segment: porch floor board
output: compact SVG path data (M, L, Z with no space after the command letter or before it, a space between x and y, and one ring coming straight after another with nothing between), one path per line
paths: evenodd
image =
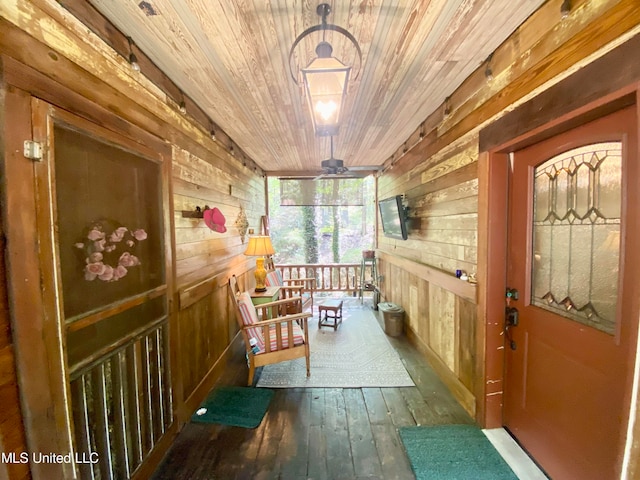
M465 411L439 379L429 364L403 336L389 338L416 384L412 387L386 388L308 388L274 389L275 395L262 422L255 430L214 424L186 423L152 478L156 480L205 479L361 479L409 479L414 477L397 431L397 427L413 425L432 425L458 423L474 424L474 420ZM247 367L242 358L234 362L218 383L224 385L245 385ZM369 308L353 305L345 308Z

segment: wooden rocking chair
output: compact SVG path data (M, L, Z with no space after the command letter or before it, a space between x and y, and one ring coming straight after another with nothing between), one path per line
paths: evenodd
M267 286L280 286L280 299L297 298L301 298L301 309L298 311L299 305L294 303L286 306L286 313L291 314L307 311L313 313L314 294L316 279L312 278L283 279L280 271L276 270L272 257L268 257L265 261L265 268L267 271L267 276L265 282Z
M295 309L301 311L301 298L285 299L258 305L258 309L262 312L260 318L248 292L241 292L234 274L229 281L229 293L235 309L236 318L244 340L248 358L249 365L248 386L252 385L256 367L277 363L302 357L306 357L307 376L310 375L309 340L308 335L308 319L312 313L298 313L291 315L280 316L278 313L284 305L296 303Z

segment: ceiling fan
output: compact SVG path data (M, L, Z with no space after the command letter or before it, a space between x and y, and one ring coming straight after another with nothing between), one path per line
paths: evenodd
M363 178L379 170L380 166L360 166L346 167L343 160L334 158L334 153L333 136L330 137L331 153L330 159L321 160L322 173L312 180L343 178Z

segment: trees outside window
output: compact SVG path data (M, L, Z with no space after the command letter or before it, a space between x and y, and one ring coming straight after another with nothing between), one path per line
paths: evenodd
M358 182L325 180L308 181L287 185L283 200L281 180L274 178L268 178L269 212L270 233L276 253L274 257L277 264L325 263L358 263L362 257L361 251L374 248L375 223L376 217L374 180L372 176Z

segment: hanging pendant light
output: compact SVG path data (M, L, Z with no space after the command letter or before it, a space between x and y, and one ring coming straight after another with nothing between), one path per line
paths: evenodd
M312 119L315 134L319 136L332 136L337 134L341 123L347 88L352 68L333 56L333 48L326 40L326 31L334 31L347 37L354 45L358 56L359 65L361 66L362 58L360 47L355 39L348 31L341 27L327 23L326 19L331 10L329 5L325 3L317 6L317 13L322 19L322 23L307 29L297 37L291 48L289 56L289 64L292 78L297 84L299 76L295 75L291 63L295 49L302 39L315 32L322 31L322 39L318 44L315 50L317 56L306 67L301 69L305 92Z

